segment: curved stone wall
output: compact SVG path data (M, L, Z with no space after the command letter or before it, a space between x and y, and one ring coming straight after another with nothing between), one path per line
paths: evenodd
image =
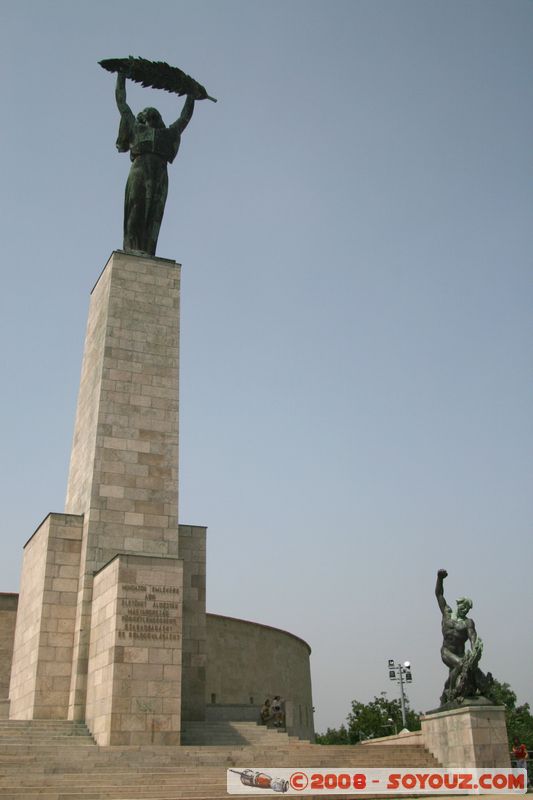
M253 622L214 614L207 614L207 654L206 697L207 719L255 719L265 698L279 694L286 701L286 719L288 732L301 738L314 740L311 681L309 657L311 650L308 644L297 636L279 629Z

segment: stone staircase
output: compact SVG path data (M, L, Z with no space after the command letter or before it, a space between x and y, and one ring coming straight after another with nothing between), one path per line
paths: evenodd
M186 745L179 747L98 747L86 727L79 723L43 721L0 721L0 797L4 800L218 800L229 799L226 790L226 770L230 767L272 769L283 767L426 767L439 765L431 755L421 747L405 745L373 746L320 746L294 739L283 732L270 731L250 723L228 723L225 732L220 727L214 731L207 725L187 725L186 737L207 737L208 729L222 738L224 733L245 740L237 744Z
M284 729L269 728L259 725L255 722L244 722L214 721L212 722L186 722L183 727L181 739L182 745L212 746L216 745L229 747L246 745L259 746L282 745L286 746L295 737L289 737Z
M65 745L79 745L83 746L95 744L94 740L85 724L65 721L29 720L0 720L0 745L3 749L6 745L21 744L34 746Z

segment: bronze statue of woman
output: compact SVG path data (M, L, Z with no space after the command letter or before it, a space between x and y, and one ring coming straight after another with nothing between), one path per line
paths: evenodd
M120 153L129 151L132 163L125 191L124 222L124 250L155 255L157 242L168 190L167 163L172 163L179 149L181 134L192 117L195 101L192 95L188 95L179 118L167 128L156 108L146 108L135 117L126 101L126 77L123 72L118 72L116 87L116 102L121 115L119 133L116 145Z

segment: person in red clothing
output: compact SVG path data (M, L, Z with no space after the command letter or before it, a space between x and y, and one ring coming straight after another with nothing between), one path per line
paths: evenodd
M514 737L513 744L512 756L516 761L516 767L521 768L527 769L528 751L525 744L521 743L518 737Z

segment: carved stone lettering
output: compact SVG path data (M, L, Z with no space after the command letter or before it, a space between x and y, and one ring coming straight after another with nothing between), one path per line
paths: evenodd
M144 640L163 643L180 641L181 636L181 622L178 616L180 605L178 599L180 591L177 587L156 586L137 584L125 584L122 588L122 596L119 600L119 621L118 639L131 641Z

